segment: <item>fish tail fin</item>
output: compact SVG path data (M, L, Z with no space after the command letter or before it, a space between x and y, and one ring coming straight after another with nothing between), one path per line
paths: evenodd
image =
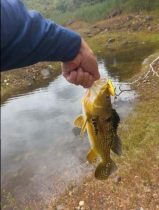
M121 140L116 134L115 136L112 143L111 148L111 150L115 153L120 156L122 153L122 145Z
M111 160L108 162L103 162L99 163L99 164L96 169L95 174L95 178L99 180L103 180L108 178L111 174L117 170L117 166L116 165L113 161L114 160L109 159Z

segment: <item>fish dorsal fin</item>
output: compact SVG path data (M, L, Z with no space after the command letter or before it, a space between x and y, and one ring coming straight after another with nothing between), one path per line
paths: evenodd
M76 127L81 128L80 137L83 137L84 133L86 130L87 118L83 119L85 118L81 115L80 115L75 119L74 124Z
M109 79L107 82L108 86L108 90L110 94L110 95L115 96L115 87L113 85L111 80Z

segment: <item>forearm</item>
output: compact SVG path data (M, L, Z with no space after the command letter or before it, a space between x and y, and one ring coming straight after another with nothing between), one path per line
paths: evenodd
M33 64L40 61L64 61L64 62L72 60L78 53L80 49L81 43L81 39L79 35L74 32L62 27L57 25L49 20L44 19L39 13L35 12L29 12L20 1L16 0L2 0L1 4L2 8L2 14L1 43L1 70L6 70L25 66Z

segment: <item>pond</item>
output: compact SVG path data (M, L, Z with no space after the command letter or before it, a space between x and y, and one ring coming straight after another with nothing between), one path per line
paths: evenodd
M77 115L81 113L81 99L84 92L83 88L74 86L68 83L62 76L59 76L46 87L35 90L24 95L20 95L10 99L1 106L1 116L2 122L1 126L2 148L2 188L7 192L11 192L19 205L26 205L34 201L42 204L58 196L74 181L80 182L84 176L92 171L91 166L86 163L86 155L89 148L89 143L86 135L83 140L80 139L78 130L73 127L73 122ZM105 76L111 78L119 94L119 86L123 89L130 89L130 86L125 82L137 72L135 65L129 68L129 72L122 68L118 68L123 60L117 57L108 58L100 57L98 63L101 76ZM112 102L122 121L133 110L136 94L133 90L125 92L115 99L112 96ZM126 65L121 67L126 68L128 61L126 61ZM130 59L129 64L134 61ZM137 64L139 65L139 60Z

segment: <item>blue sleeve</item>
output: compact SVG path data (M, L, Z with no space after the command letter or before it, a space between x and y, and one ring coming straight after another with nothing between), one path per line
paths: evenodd
M81 39L80 35L70 30L58 25L51 21L46 19L41 15L37 12L33 11L28 11L20 0L1 0L1 70L7 70L27 66L36 63L40 61L69 61L73 59L78 53L80 48L81 43Z

